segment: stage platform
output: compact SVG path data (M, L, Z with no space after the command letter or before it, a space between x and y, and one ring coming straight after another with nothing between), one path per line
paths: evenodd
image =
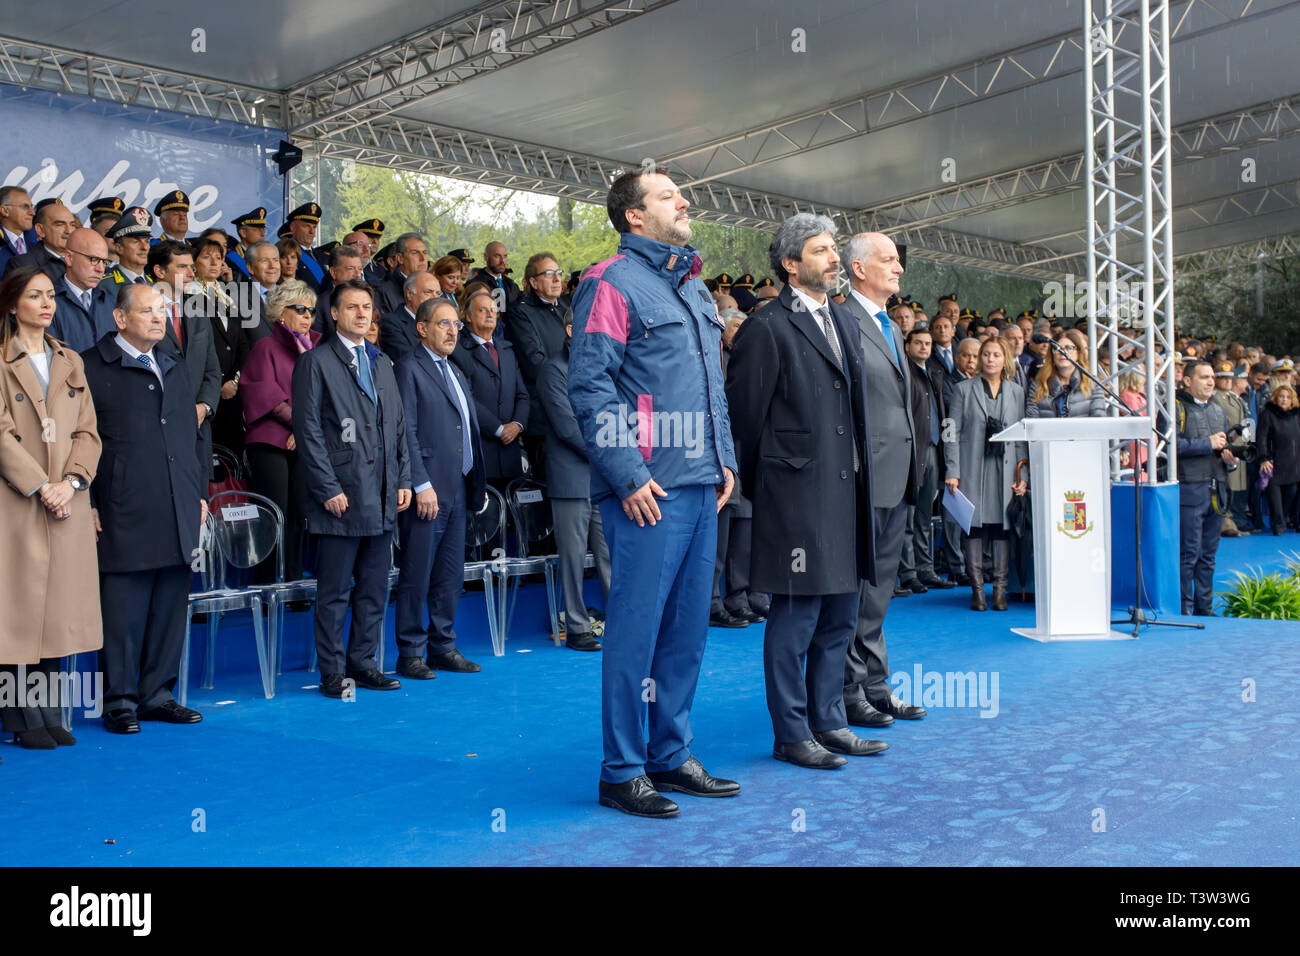
M1032 606L1014 604L1008 613L968 611L969 591L949 590L895 600L886 625L893 672L973 674L986 699L930 707L927 718L874 732L891 750L826 773L774 762L763 688L761 626L711 630L693 716L696 753L713 773L739 779L744 793L727 801L680 798L681 816L663 822L632 818L598 806L600 655L555 648L544 636L539 586L526 590L506 656L494 659L477 615L482 596L467 594L462 610L461 649L484 666L479 675L447 674L388 693L359 691L356 703L327 700L315 691L316 676L291 656L274 700L264 700L252 670L222 657L214 691L193 690L190 701L206 715L199 726L145 725L137 737L119 738L77 715L78 746L47 753L0 745L0 865L755 865L1296 865L1300 860L1296 797L1300 787L1300 624L1208 619L1205 631L1151 628L1133 642L1044 645L1015 636L1009 628L1032 624ZM1232 567L1281 565L1281 550L1300 549L1300 534L1225 540L1219 553L1220 580ZM293 627L304 637L309 616L299 615Z

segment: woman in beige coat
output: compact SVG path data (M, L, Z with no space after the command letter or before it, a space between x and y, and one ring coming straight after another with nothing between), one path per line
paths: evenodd
M61 673L61 657L97 650L103 645L97 557L88 489L96 471L101 448L93 405L79 356L46 333L55 312L55 289L50 277L33 267L12 270L0 285L0 493L0 553L3 557L0 593L0 723L24 748L47 749L76 742L61 725L58 692L68 687Z

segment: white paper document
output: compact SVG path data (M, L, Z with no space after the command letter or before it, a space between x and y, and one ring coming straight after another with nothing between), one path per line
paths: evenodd
M955 493L945 489L942 502L943 506L960 526L965 533L969 534L975 505L961 492L960 487Z

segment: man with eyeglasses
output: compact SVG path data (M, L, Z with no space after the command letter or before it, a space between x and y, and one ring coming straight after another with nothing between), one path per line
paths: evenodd
M100 285L108 262L108 248L105 239L93 229L84 228L74 231L67 243L68 267L62 283L56 286L56 311L49 332L76 352L82 352L92 347L103 335L118 331L112 314L116 304L116 294Z
M33 228L34 210L29 194L21 186L0 186L0 274L4 271L11 257L24 254L32 249L39 240Z
M35 230L40 243L29 247L27 252L10 258L5 267L6 273L22 266L33 266L40 269L50 277L57 290L66 272L65 254L67 241L78 225L74 216L60 200L53 198L46 198L37 203L34 215Z
M153 218L143 207L128 207L108 232L107 239L113 243L118 256L118 262L107 270L102 282L115 300L121 286L128 284L151 284L152 280L147 274L147 259L149 252Z
M529 259L524 272L527 291L514 305L507 317L505 333L515 350L529 397L529 417L523 438L525 451L536 475L545 478L546 421L538 394L537 379L543 365L552 358L564 354L568 340L565 329L572 320L572 311L562 300L566 275L551 252L539 252Z
M467 513L481 511L486 501L486 470L476 405L468 378L450 361L463 326L452 303L430 296L417 308L415 326L419 338L416 347L396 368L396 379L405 414L406 437L411 453L411 479L415 505L399 517L399 575L396 604L396 639L399 647L398 674L418 680L433 679L435 669L468 674L482 670L457 650L454 623L462 587Z

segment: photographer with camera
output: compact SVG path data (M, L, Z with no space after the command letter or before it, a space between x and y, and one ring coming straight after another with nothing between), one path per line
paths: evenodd
M969 534L965 537L965 561L972 588L972 610L986 611L983 581L983 548L986 538L992 542L993 570L993 610L1007 610L1006 589L1010 552L1008 509L1012 496L1026 494L1027 482L1014 480L1016 463L1028 454L1023 442L990 442L991 437L1023 417L1024 392L1013 380L1012 361L1007 343L1001 338L990 338L978 348L979 375L958 383L953 389L949 413L953 426L944 431L945 484L952 493L960 489L974 505Z
M1296 392L1290 385L1282 385L1273 391L1261 411L1259 425L1260 474L1269 478L1267 492L1272 532L1276 537L1285 531L1287 515L1292 512L1300 485L1300 410Z
M1228 421L1222 408L1210 400L1215 388L1215 374L1212 364L1203 360L1193 360L1184 369L1184 387L1177 392L1177 471L1180 499L1181 608L1183 614L1214 616L1211 607L1215 559L1222 528L1222 516L1226 509L1228 468L1237 468L1239 461L1229 448Z

